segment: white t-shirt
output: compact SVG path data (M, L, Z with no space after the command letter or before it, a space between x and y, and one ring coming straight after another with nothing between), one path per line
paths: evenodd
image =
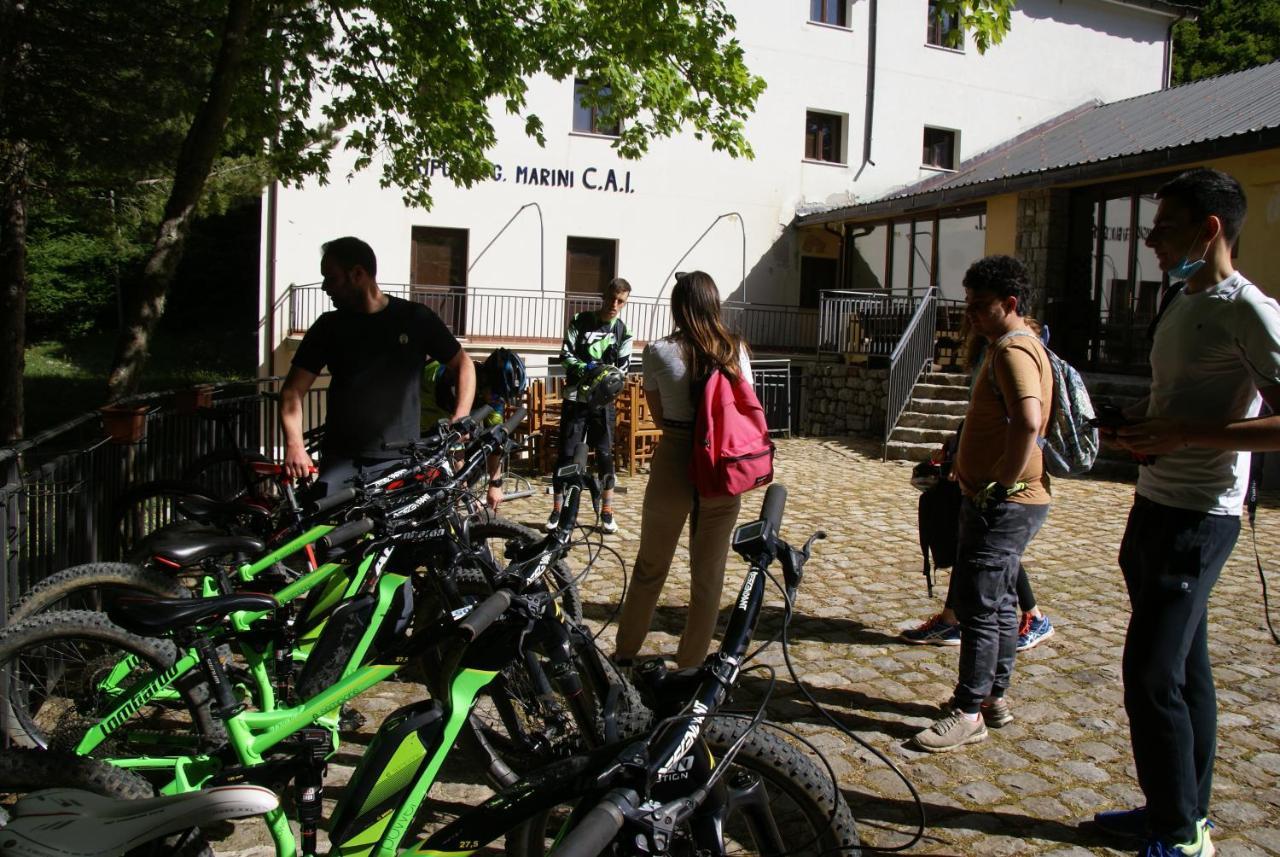
M643 386L646 391L658 390L664 420L692 423L695 417L695 409L691 396L689 370L684 354L683 346L671 336L648 343L643 353ZM741 375L749 385L754 382L745 345L740 349L739 364Z
M1261 404L1259 389L1280 385L1280 306L1237 272L1213 287L1194 294L1183 293L1173 300L1157 326L1151 353L1152 383L1147 415L1192 421L1245 419L1259 415ZM1240 516L1242 510L1250 459L1249 453L1194 447L1156 457L1155 464L1141 468L1137 488L1139 495L1168 506L1216 514Z

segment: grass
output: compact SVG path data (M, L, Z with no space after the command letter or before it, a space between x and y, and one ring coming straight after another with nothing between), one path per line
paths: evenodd
M26 368L24 386L26 436L30 437L102 405L106 396L106 378L112 362L116 342L115 331L99 331L75 340L64 342L49 341L31 344L26 350ZM256 373L256 338L253 334L188 325L165 319L152 340L150 359L144 367L139 392L147 392L187 387L199 383L215 383L252 378Z

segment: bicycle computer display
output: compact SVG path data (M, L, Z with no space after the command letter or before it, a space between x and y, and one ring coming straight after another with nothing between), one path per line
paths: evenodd
M759 520L741 526L736 529L731 543L735 548L763 540L766 532L767 521Z

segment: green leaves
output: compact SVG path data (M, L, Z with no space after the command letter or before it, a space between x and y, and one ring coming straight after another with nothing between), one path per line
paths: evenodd
M441 0L429 4L387 1L333 5L339 25L332 34L336 61L311 63L318 86L328 96L323 110L362 169L380 163L382 184L401 188L407 204L429 207L431 178L423 168L428 157L445 166L450 180L466 187L493 175L488 153L497 140L490 113L494 108L522 117L525 134L545 145L545 122L527 107L528 79L542 73L559 82L579 78L592 81L605 94L588 97L600 114L623 129L614 145L622 157L635 158L646 152L651 141L689 127L711 139L713 147L736 156L751 155L742 129L765 83L747 71L740 46L732 38L734 21L720 0L637 0L628 4L609 0Z
M972 35L976 49L981 54L1001 42L1010 29L1012 13L1016 0L936 0L934 7L939 16L955 15L960 24L959 28L950 31L948 38L954 47L960 46L966 32Z
M1204 0L1196 21L1185 20L1176 25L1174 32L1174 83L1184 83L1206 77L1243 70L1280 59L1280 0Z

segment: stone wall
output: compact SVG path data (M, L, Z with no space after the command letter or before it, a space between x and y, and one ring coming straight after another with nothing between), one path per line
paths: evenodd
M1063 280L1066 275L1069 223L1069 193L1059 189L1045 189L1025 192L1019 195L1018 204L1016 247L1018 257L1026 266L1030 275L1032 290L1029 314L1043 319L1048 298L1064 294Z
M805 391L804 397L805 407L800 430L809 436L860 434L881 437L884 431L886 391L888 375L888 369L869 369L861 365L830 365L820 364L807 369L804 377Z

